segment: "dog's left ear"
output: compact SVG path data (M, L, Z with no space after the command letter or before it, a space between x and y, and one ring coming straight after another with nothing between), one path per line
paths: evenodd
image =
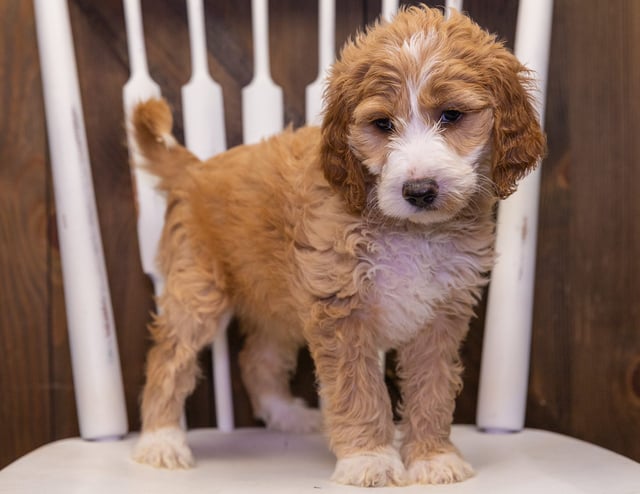
M495 71L494 85L496 104L494 115L494 158L492 172L497 194L501 198L506 198L515 191L517 182L533 169L546 152L546 138L540 126L538 116L533 104L534 85L529 72L513 55L505 50L503 56L497 58L493 67Z

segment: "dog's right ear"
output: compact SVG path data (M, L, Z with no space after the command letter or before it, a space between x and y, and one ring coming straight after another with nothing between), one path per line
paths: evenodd
M321 133L322 137L320 153L324 175L330 185L342 195L350 211L360 213L365 208L367 199L367 184L370 178L366 170L354 153L349 144L349 132L353 111L357 104L358 98L357 87L360 78L350 65L343 58L343 62L338 62L332 67L328 80L328 84L325 90L324 101L325 108Z

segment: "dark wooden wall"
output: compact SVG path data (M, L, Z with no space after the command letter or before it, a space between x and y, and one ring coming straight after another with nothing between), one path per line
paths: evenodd
M550 150L543 172L532 361L527 424L586 439L640 460L640 135L640 2L625 0L557 0L555 6L547 117ZM32 5L29 0L0 0L0 467L44 442L77 434L55 218ZM122 124L121 89L129 75L121 0L70 0L70 6L101 228L120 346L130 423L138 428L137 400L143 380L143 362L148 343L145 325L153 308L150 286L140 269L129 171ZM271 0L272 75L285 89L286 120L298 125L304 121L304 86L316 77L316 1ZM211 71L224 88L229 146L241 143L240 90L252 76L249 0L205 1ZM190 75L185 4L178 0L144 0L143 5L151 72L175 110L178 136L182 135L179 91ZM517 4L515 0L467 0L464 7L479 23L502 36L512 47ZM474 418L482 331L482 306L463 353L467 365L465 389L458 403L457 421L472 422ZM380 0L339 0L337 10L337 44L379 12ZM210 386L206 377L189 402L188 417L191 426L214 424ZM239 424L251 424L249 408L240 383L236 380ZM302 395L313 397L309 372L293 383ZM235 350L241 342L235 332L231 338Z

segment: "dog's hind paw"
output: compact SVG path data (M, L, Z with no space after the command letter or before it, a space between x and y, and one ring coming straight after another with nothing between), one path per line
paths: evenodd
M473 476L474 471L470 464L454 452L448 452L446 453L438 454L426 460L418 460L409 465L408 472L409 483L430 484L448 484L462 481Z
M176 427L158 429L154 431L142 433L140 438L133 451L133 459L138 462L159 468L176 469L184 469L192 467L195 463L190 449L187 444L184 431Z
M306 405L303 400L297 398L288 401L277 397L272 397L262 400L262 411L259 415L265 422L269 429L285 432L302 433L308 433L320 431L322 428L322 415L320 410L311 408Z
M368 487L398 486L406 484L406 471L397 450L389 446L377 451L373 451L339 459L331 480L338 483L357 486Z

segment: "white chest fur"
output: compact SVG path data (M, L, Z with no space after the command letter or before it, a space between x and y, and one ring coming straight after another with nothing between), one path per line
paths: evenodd
M462 300L473 301L472 293L485 283L485 274L490 268L492 258L491 237L480 243L477 238L470 238L466 235L417 234L413 232L387 232L383 235L377 236L369 246L370 250L365 259L369 266L367 277L372 284L368 299L376 318L378 333L383 346L391 347L408 340L432 320L443 303L449 304Z

